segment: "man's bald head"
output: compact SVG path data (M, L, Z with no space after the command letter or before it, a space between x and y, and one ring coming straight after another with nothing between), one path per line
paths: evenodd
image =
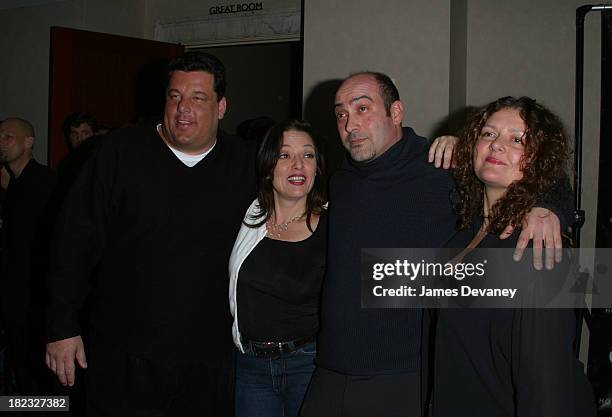
M19 118L8 118L0 123L0 163L6 166L17 176L19 176L23 168L32 157L32 151L34 139L34 129L29 121Z
M10 125L14 126L15 129L19 129L22 134L26 137L30 137L35 138L35 133L33 125L28 121L21 118L13 117L5 119L1 123L3 124L8 122Z

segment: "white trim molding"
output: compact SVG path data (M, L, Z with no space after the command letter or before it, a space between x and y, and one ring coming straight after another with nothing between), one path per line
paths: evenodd
M176 18L156 21L155 26L154 39L165 42L180 43L188 47L208 47L222 45L292 41L300 40L301 32L301 10L299 8L271 11L257 11L228 14L213 14L203 17Z

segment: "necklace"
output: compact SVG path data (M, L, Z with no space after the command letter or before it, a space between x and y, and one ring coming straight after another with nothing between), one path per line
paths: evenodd
M290 224L302 218L304 214L304 213L298 215L283 223L277 224L272 223L271 219L266 222L267 235L272 238L276 237L280 237L281 233L287 231Z

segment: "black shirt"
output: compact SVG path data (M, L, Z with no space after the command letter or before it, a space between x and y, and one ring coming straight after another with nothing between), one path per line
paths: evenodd
M520 417L555 416L580 417L595 416L594 401L591 388L572 349L575 336L576 318L573 309L540 309L526 308L468 309L455 308L439 310L435 341L435 349L432 417ZM555 266L555 271L534 271L529 256L525 256L519 265L513 262L510 251L507 259L490 260L488 267L496 266L493 273L498 275L510 270L514 274L519 268L537 280L549 280L568 267L566 253L563 263ZM455 248L466 247L480 227L482 220L468 230L458 232L445 246ZM489 233L479 244L479 248L514 248L518 237L516 232L512 239L502 240ZM474 262L477 252L465 256L464 261Z
M55 175L46 167L31 159L23 169L19 178L12 178L8 187L2 209L3 224L0 233L0 305L6 325L14 325L17 316L25 317L26 312L33 308L41 309L43 302L42 297L44 289L43 273L46 267L49 230L51 226L53 212L50 208L52 193L56 183Z
M289 242L271 239L266 237L257 245L245 260L241 268L237 291L240 315L240 330L243 340L262 341L285 341L294 340L313 335L318 331L318 311L320 291L325 269L327 224L327 215L322 213L317 228L311 236L299 242Z

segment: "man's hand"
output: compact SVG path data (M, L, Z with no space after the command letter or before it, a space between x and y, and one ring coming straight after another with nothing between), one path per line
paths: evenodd
M81 368L87 368L87 365L83 342L81 336L76 336L70 338L61 340L47 344L46 353L46 363L47 367L56 374L61 384L65 386L73 386L75 381L75 357Z
M559 218L551 211L544 208L536 207L527 213L523 220L522 231L519 237L514 254L514 260L518 261L522 258L524 250L527 246L529 241L533 239L533 251L534 255L533 262L535 269L541 270L543 265L542 258L542 248L544 245L546 257L546 269L551 270L554 268L554 262L561 262L563 250L561 234L561 230ZM508 226L499 237L503 240L512 234L513 230L512 226Z
M442 136L435 139L432 143L429 150L429 157L428 159L429 163L434 162L434 166L438 169L441 165L445 169L449 169L452 165L453 150L458 140L458 138L454 136Z

